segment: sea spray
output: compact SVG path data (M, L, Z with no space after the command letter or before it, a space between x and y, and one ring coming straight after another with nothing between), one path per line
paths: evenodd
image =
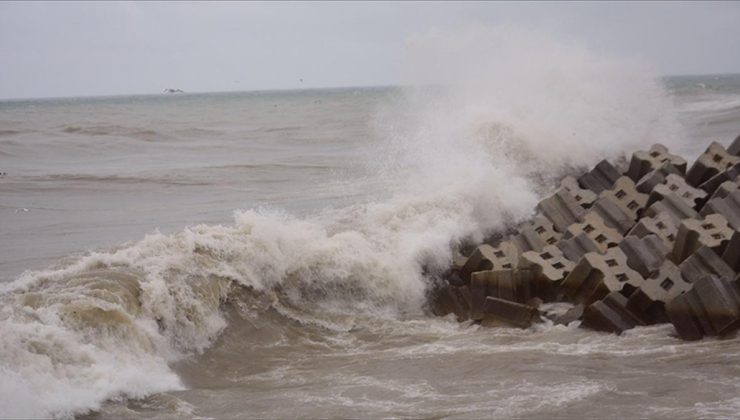
M409 40L403 95L379 111L376 122L383 141L369 147L368 166L389 183L386 197L299 218L279 210L257 209L238 211L232 226L197 225L175 234L155 234L113 250L92 253L59 268L27 273L3 288L0 298L1 380L0 404L0 416L67 416L99 408L103 400L124 396L135 397L184 387L169 365L207 349L229 327L225 309L244 293L269 296L275 304L267 307L291 318L329 319L329 314L359 314L401 318L423 314L427 284L422 267L443 268L450 264L452 248L469 237L479 241L486 234L527 217L541 194L537 179L553 178L569 166L583 166L659 140L680 151L681 133L672 117L671 103L650 71L640 64L600 56L572 43L562 43L545 34L507 27L419 35Z

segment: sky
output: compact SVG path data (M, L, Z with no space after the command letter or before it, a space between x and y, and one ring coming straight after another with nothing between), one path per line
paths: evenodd
M559 39L578 42L605 54L645 60L663 75L726 73L740 73L740 2L695 3L683 2L592 2L543 3L469 2L347 2L243 3L129 2L0 2L0 95L1 99L158 93L169 87L191 92L234 91L327 87L392 85L399 84L410 38L432 31L453 31L472 26L495 27L503 25L536 29Z

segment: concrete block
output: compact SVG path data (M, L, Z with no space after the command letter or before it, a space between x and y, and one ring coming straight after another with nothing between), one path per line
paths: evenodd
M529 251L522 253L519 263L519 267L533 272L538 283L538 291L537 295L548 301L555 298L555 288L572 270L575 266L575 263L567 259L561 251L556 247L551 245L546 247L540 252Z
M550 221L558 232L565 232L568 226L574 223L582 221L586 211L578 204L573 196L566 190L560 188L556 193L540 202L536 207L542 214L546 218Z
M654 234L650 234L641 238L634 236L629 236L619 243L619 247L627 257L626 261L628 266L639 273L643 278L647 278L656 274L662 265L670 251L661 238Z
M735 191L740 190L740 185L734 180L729 180L724 182L717 187L708 201L715 199L721 199L725 198Z
M578 182L581 187L592 191L597 194L600 194L601 192L612 188L614 184L621 175L617 169L606 160L601 160L591 171L584 174L578 178Z
M483 244L477 247L460 270L460 275L463 280L469 281L472 273L477 271L500 270L511 269L516 268L519 257L519 250L512 242L504 241L497 248L487 244Z
M701 215L719 214L722 215L733 229L740 230L740 191L735 191L723 198L716 198L706 203L702 209Z
M554 227L550 221L543 217L537 217L529 222L521 225L519 229L519 233L511 238L511 242L516 245L520 252L533 251L540 251L546 246L556 244L562 235L554 230Z
M691 207L683 200L674 193L670 193L663 196L662 200L654 203L645 210L645 216L653 217L659 213L664 212L668 213L677 228L681 220L692 218L698 218L699 216L698 212Z
M721 144L713 141L703 154L698 157L696 161L689 170L686 176L686 182L693 186L698 186L716 175L726 170L733 165L740 163L740 157L734 156L728 153Z
M552 322L556 325L568 325L572 322L577 321L581 319L585 308L585 306L581 304L578 304L563 314L555 318Z
M635 221L632 217L632 215L624 211L617 203L617 201L610 198L600 198L591 206L591 211L597 213L602 219L606 225L617 230L620 234L624 235L628 231L634 226Z
M681 157L677 155L670 154L667 148L661 144L655 144L647 151L638 151L633 154L627 174L635 183L645 175L664 164L668 164L674 166L682 175L686 173L687 161Z
M668 175L673 174L680 176L684 175L676 169L673 165L667 163L648 173L636 182L636 189L642 193L649 194L653 189L656 186L663 183Z
M575 262L579 261L586 253L591 252L599 253L599 248L584 232L574 237L560 240L557 245L558 248L568 260Z
M665 311L665 304L681 294L686 292L691 289L691 284L682 277L679 267L669 260L664 261L655 277L646 278L644 283L630 295L627 301L627 308L647 325L664 322L667 322Z
M598 331L611 332L618 334L639 325L643 325L642 321L633 314L626 308L627 300L624 296L617 292L611 292L602 299L587 306L584 310L581 323L581 327L591 329Z
M616 181L612 189L601 191L600 197L610 198L626 213L631 217L633 221L637 219L639 213L645 206L648 200L648 196L637 191L634 183L629 177L621 177Z
M650 194L647 203L647 207L658 201L660 201L667 195L672 193L680 198L690 207L696 209L699 204L703 203L707 196L706 191L689 186L682 177L674 174L670 174L665 178L664 183L655 186L653 190Z
M525 303L529 301L537 295L536 279L534 273L528 270L496 270L492 271L480 271L472 274L470 285L471 303L471 318L475 320L481 320L483 313L483 307L486 297L490 296L503 299L514 302Z
M735 277L735 272L713 251L707 247L701 247L679 265L682 275L687 282L692 283L707 275L712 275L728 281Z
M565 278L561 284L565 296L578 303L589 305L594 302L601 299L611 292L620 292L626 296L631 295L643 282L643 278L635 271L628 267L626 255L618 248L611 248L605 255L590 253L585 254L570 274Z
M534 323L540 321L539 311L535 308L527 305L493 297L487 297L484 304L482 326L512 326L522 328L528 328Z
M724 182L729 181L736 180L740 174L740 163L734 165L712 177L708 180L699 185L699 188L705 191L710 195Z
M673 260L680 263L700 247L705 246L721 254L733 233L733 229L728 224L726 219L721 214L711 214L702 219L685 219L680 223L674 246L672 252Z
M470 315L471 295L468 286L457 287L448 284L436 290L431 299L431 312L437 316L445 316L451 313L455 314L456 318L460 322L470 319Z
M740 135L738 135L730 145L727 149L728 153L735 156L740 156Z
M675 298L666 305L666 312L680 337L687 340L696 340L706 336L720 336L728 334L736 330L740 325L740 299L736 287L729 282L714 276L705 276L694 283L691 290Z
M657 235L668 249L673 249L678 229L674 219L666 212L661 212L652 217L643 217L638 222L628 233L626 237L634 236L642 238L648 235Z
M593 203L598 199L597 194L590 190L581 188L576 178L572 176L567 176L562 179L560 184L562 188L566 189L574 198L577 203L582 207L586 209L590 208Z
M606 226L602 218L596 212L590 212L586 214L582 223L575 223L569 226L564 236L570 238L584 234L591 239L596 246L599 252L604 253L608 248L616 246L622 241L623 237L617 230Z
M725 249L722 254L722 259L732 270L736 272L740 271L740 232L734 231Z

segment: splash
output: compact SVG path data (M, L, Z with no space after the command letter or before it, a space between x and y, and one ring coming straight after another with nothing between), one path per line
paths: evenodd
M183 387L168 365L208 348L228 326L225 308L247 295L265 296L269 307L289 318L311 317L321 319L331 314L361 313L387 317L421 316L427 284L422 269L441 270L451 262L451 249L465 239L481 240L484 235L528 217L546 187L541 184L574 166L590 165L603 158L614 158L657 141L676 147L684 139L672 115L672 104L647 66L592 53L574 42L559 42L547 35L509 27L417 35L409 40L403 95L378 113L376 124L383 140L371 148L368 164L389 187L386 197L299 218L278 210L256 209L236 212L234 226L195 226L173 235L156 234L107 252L92 253L65 266L26 274L0 290L0 372L0 417L69 416L98 408L105 399L140 396Z

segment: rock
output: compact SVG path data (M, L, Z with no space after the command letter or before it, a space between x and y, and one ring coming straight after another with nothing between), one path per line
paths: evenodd
M689 170L686 176L686 182L691 185L696 187L718 174L726 170L732 166L740 163L740 157L734 156L728 153L721 144L713 141L703 154L696 161Z
M521 328L528 328L535 322L539 321L539 311L535 308L527 305L493 297L488 297L485 301L483 312L482 326L500 326L504 325L513 326Z
M602 299L587 306L584 310L581 323L581 327L605 332L612 332L618 334L639 325L643 325L642 321L633 314L626 308L627 300L624 296L617 292L611 292Z
M670 154L667 148L661 144L654 144L649 151L638 151L633 154L627 174L635 183L648 173L664 164L668 164L674 167L682 175L686 173L687 161L679 156Z
M574 223L582 221L586 211L578 204L573 196L565 190L561 189L548 198L541 201L537 206L538 210L550 221L558 232L565 232L568 226Z
M600 194L601 192L612 188L614 184L621 175L617 169L606 160L602 160L589 172L584 174L578 178L578 182L581 187L592 191L597 194Z
M561 286L566 296L575 302L588 305L603 298L611 292L622 292L626 297L643 284L643 278L626 264L626 255L618 248L612 248L604 255L593 253L586 253L570 274L562 281Z
M700 247L705 246L721 254L733 233L725 218L719 214L713 214L706 216L703 220L693 219L686 219L681 222L672 253L674 261L680 263Z

